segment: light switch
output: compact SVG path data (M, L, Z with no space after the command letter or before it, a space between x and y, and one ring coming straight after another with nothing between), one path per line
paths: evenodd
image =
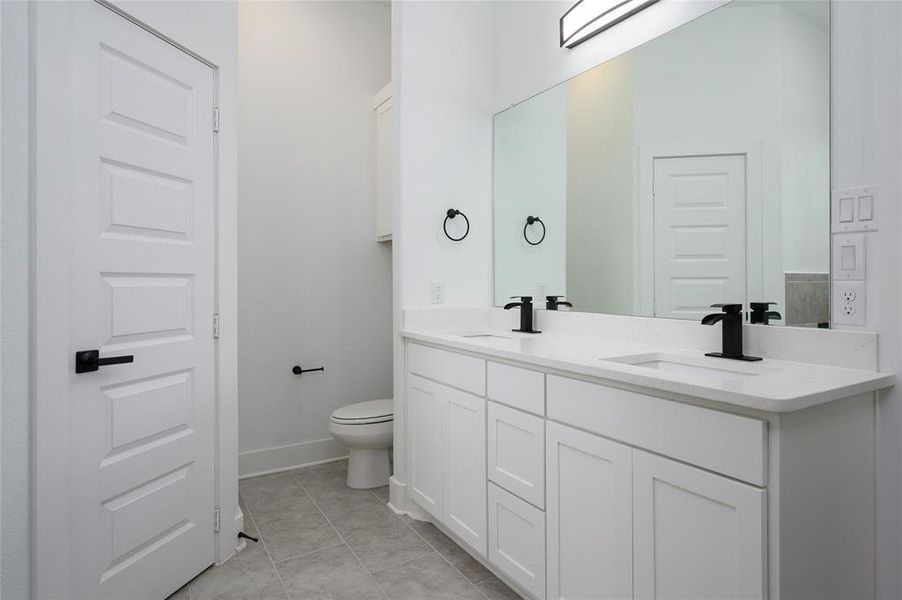
M871 195L864 195L858 197L858 221L873 221L873 203L874 197Z
M852 223L854 220L854 198L848 197L840 198L839 203L839 219L840 223Z
M834 235L833 240L833 280L866 280L866 234L854 234L852 235Z
M876 186L833 190L831 198L831 232L836 233L863 232L874 231L878 230L877 209L876 205L878 196Z

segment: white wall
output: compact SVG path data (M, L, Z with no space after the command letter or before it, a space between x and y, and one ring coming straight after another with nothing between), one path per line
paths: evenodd
M383 2L244 2L239 5L240 139L239 162L239 380L240 470L243 475L345 455L347 451L331 438L327 428L332 411L346 404L391 396L391 245L375 242L375 180L373 95L390 80L390 6ZM294 376L290 370L295 363L307 368L325 366L325 372Z
M22 599L30 596L29 538L31 511L29 494L30 478L29 460L30 428L30 374L28 358L31 351L29 335L29 249L30 239L29 210L29 88L28 5L24 2L1 2L0 7L0 186L0 339L0 598Z
M404 307L425 305L431 302L431 281L438 280L445 284L446 304L487 304L492 301L491 259L492 219L491 197L492 101L492 4L488 2L425 2L409 1L399 4L398 67L395 82L399 105L400 166L399 185L401 297ZM463 242L453 243L444 236L442 225L447 208L460 208L469 218L472 230Z

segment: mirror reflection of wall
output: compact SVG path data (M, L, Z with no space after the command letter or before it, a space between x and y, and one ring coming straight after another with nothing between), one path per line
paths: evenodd
M829 2L752 2L738 0L499 114L495 119L495 247L496 305L517 294L565 294L578 311L698 319L708 313L710 303L772 301L787 325L816 325L829 319ZM527 215L540 215L547 228L547 239L540 246L529 246L521 234Z

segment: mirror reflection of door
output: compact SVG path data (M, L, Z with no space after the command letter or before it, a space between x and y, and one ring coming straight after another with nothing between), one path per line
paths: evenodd
M654 217L654 316L698 320L710 312L711 303L744 303L746 296L746 163L744 155L655 158L653 167Z

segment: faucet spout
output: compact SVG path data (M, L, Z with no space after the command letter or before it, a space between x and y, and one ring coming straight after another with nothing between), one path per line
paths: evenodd
M713 325L718 322L722 321L725 315L724 313L715 313L707 315L702 319L701 323L704 325Z

